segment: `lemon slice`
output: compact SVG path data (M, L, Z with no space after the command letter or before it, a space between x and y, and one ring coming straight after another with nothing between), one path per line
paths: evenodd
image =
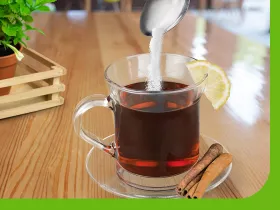
M223 69L207 61L193 61L186 64L194 81L196 83L201 81L205 74L208 73L208 79L204 94L211 103L215 110L217 110L223 106L227 101L230 95L231 84L225 73Z

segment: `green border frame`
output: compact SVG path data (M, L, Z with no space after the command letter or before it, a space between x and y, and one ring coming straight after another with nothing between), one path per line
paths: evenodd
M280 71L271 71L271 94L275 96L271 105L273 111L273 115L271 115L271 120L275 122L271 125L272 130L271 134L272 136L271 147L271 158L272 172L269 177L269 179L263 188L257 193L249 198L241 199L213 199L191 200L186 199L174 200L163 200L121 199L35 199L0 199L0 210L18 209L38 210L45 209L104 209L133 209L131 210L148 208L163 209L231 209L267 209L277 202L279 192L278 189L280 179L277 176L276 171L280 171L277 167L277 150L279 147L280 143L277 139L277 129L276 120L280 118L280 112L276 109L280 107L279 100L276 96L277 92L277 79L280 78ZM277 9L280 8L280 0L271 0L271 23L274 24L273 29L273 35L272 37L273 43L272 51L276 51L276 44L280 48L279 40L276 39L277 33L279 38L280 36L279 31L280 29L276 27ZM271 60L271 64L275 67L277 66L276 61Z

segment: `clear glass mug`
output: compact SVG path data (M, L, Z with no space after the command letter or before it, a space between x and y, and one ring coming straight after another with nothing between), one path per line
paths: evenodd
M196 84L186 65L186 63L195 59L179 55L171 54L162 54L161 59L161 67L160 74L156 76L161 78L161 91L154 90L150 91L146 89L151 85L148 81L149 75L150 54L141 54L121 59L110 65L105 72L105 77L110 89L110 95L92 95L82 100L77 106L73 118L75 132L84 140L90 144L109 154L117 160L116 163L117 174L121 180L130 185L141 189L156 190L161 190L172 189L191 167L197 162L199 155L199 106L200 98L205 88L208 75L200 75L202 78L195 78ZM109 145L105 145L100 138L85 129L82 124L82 117L86 112L95 107L104 107L114 111L115 127L115 140Z

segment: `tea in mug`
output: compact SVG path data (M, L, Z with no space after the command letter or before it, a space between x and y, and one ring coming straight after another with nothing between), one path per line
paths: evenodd
M120 103L113 103L113 107L115 115L116 144L118 155L120 165L129 172L143 176L156 177L162 177L171 176L185 172L189 169L197 162L199 155L199 101L194 101L194 91L176 91L188 87L187 85L173 82L162 82L162 89L160 93L148 94L132 94L125 92L121 93ZM127 85L126 88L139 91L145 91L147 83L143 82ZM175 91L169 94L165 91Z

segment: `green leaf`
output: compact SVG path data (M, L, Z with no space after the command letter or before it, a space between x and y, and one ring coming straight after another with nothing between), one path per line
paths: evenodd
M12 38L12 36L6 36L6 41L10 42L10 41Z
M29 15L31 12L29 8L24 5L21 5L20 8L20 13L24 16Z
M15 24L11 25L13 24L9 24L5 26L3 24L2 29L8 36L16 36L12 34L14 34L22 30L22 28L20 24ZM12 35L10 35L11 33ZM10 37L6 37L8 38Z
M50 8L47 6L39 6L37 9L37 10L42 11L50 11Z
M14 30L21 30L22 28L22 23L21 22L17 22L11 26Z
M4 15L3 18L8 18L6 19L13 18L14 18L14 14L9 14L11 15Z
M3 41L1 42L7 45L11 43L8 41Z
M31 25L27 24L25 24L25 29L28 30L34 30L34 29Z
M9 22L7 18L3 19L0 19L0 22L3 24L1 25L5 25L5 26L9 24Z
M23 33L22 32L22 37L26 39L26 40L30 40L30 37L27 35Z
M24 37L24 32L22 31L17 31L16 36L17 38L21 38Z
M20 39L16 38L13 40L13 44L16 45L18 44L19 40Z
M27 47L26 43L24 41L20 40L19 39L19 43L23 44L26 48Z
M42 30L35 28L34 27L35 30L43 35L45 35L45 34Z
M16 18L14 16L10 16L9 18L8 16L8 20L11 22L9 23L16 24Z
M16 19L16 25L20 26L21 28L23 25L22 20L21 20L17 18Z
M8 6L1 6L0 13L0 17L3 17L10 14L11 12Z
M11 0L0 0L0 5L7 5L11 3Z
M46 11L50 11L49 7L43 4L54 2L56 0L0 0L0 34L1 38L0 44L5 45L9 44L14 45L18 43L26 44L22 41L30 39L26 32L30 30L35 30L40 33L44 34L42 30L33 27L29 22L33 22L33 18L30 14L35 10Z
M14 4L10 4L9 6L12 11L12 12L17 13L19 13L20 9L20 8L19 4L15 3Z
M24 0L16 0L16 2L20 4L24 4Z
M8 41L2 40L2 44L3 44L5 48L9 46L8 45L11 43Z
M25 22L29 22L29 23L33 22L33 17L30 15L26 15L28 16L23 16L22 18Z
M0 37L4 37L5 33L4 35L4 31L3 33L0 27Z
M4 16L5 14L4 10L0 10L0 17Z
M55 0L36 0L36 5L43 5L47 3L52 3L57 1Z
M14 28L7 26L3 25L2 28L2 30L6 35L11 36L16 36L16 32L18 31L14 30Z
M35 28L28 24L25 24L25 27L26 31L33 30L38 32L44 35L46 34L41 30L37 28Z
M35 2L33 0L26 0L26 1L31 7Z
M28 40L26 41L30 40L30 37L26 35L24 36L25 40Z

